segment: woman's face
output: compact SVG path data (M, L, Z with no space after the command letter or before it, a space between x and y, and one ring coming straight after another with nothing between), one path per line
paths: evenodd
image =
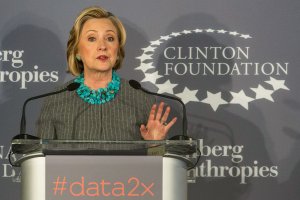
M98 19L91 19L87 20L83 26L80 36L78 46L77 53L80 56L84 66L84 73L87 74L87 73L104 72L112 71L117 59L119 47L119 42L116 28L110 20L105 18Z

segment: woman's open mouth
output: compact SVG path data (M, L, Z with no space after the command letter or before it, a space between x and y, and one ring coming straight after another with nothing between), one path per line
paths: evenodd
M104 61L108 60L109 57L105 55L101 55L96 58L99 60Z

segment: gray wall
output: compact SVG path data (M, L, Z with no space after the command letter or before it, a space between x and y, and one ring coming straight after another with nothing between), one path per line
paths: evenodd
M76 16L83 8L93 5L102 6L121 18L125 25L128 33L128 40L126 48L126 60L119 74L126 79L135 79L142 82L143 86L153 91L163 92L180 97L186 102L189 125L189 135L198 140L204 154L199 164L194 171L198 177L197 183L189 185L189 200L238 199L273 199L299 199L300 167L300 127L298 121L300 117L299 82L297 78L300 73L299 40L300 2L296 0L254 0L250 1L220 0L168 0L152 1L130 0L101 1L91 0L53 0L1 1L0 9L0 125L1 129L0 140L0 199L18 199L20 195L20 185L17 181L18 169L11 168L7 159L11 138L19 132L20 112L25 98L47 92L73 77L65 73L66 66L65 51L69 31ZM27 110L27 133L35 134L35 121L39 112L41 101L29 103ZM167 101L173 108L173 114L181 118L181 107L175 103ZM181 132L180 122L171 131L170 136Z

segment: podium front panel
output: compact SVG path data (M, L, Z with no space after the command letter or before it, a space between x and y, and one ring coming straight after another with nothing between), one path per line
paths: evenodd
M175 158L156 156L74 156L55 156L37 157L26 160L22 163L22 200L55 200L53 199L68 200L81 199L98 200L103 199L107 200L114 199L124 199L128 200L132 199L157 200L187 200L186 162ZM50 173L54 173L54 177L48 177L48 169ZM68 174L75 175L74 179L70 179ZM52 161L48 167L48 158ZM82 163L86 163L92 167L88 167ZM83 171L89 175L79 173ZM65 167L66 171L61 168ZM129 196L127 192L131 192Z
M122 200L135 199L137 198L143 200L162 199L162 156L76 156L56 155L54 156L46 156L46 200L68 200L80 198L80 200L96 200L100 199L111 200L119 199Z

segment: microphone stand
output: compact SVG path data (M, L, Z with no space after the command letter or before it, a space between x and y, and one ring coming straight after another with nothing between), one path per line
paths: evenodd
M26 106L29 101L45 97L64 92L65 91L72 91L77 89L80 85L79 83L73 82L66 86L68 87L62 89L58 91L48 93L36 96L29 98L25 101L23 105L22 112L20 128L20 134L17 135L12 138L12 140L17 139L40 139L39 137L27 134L26 133Z

